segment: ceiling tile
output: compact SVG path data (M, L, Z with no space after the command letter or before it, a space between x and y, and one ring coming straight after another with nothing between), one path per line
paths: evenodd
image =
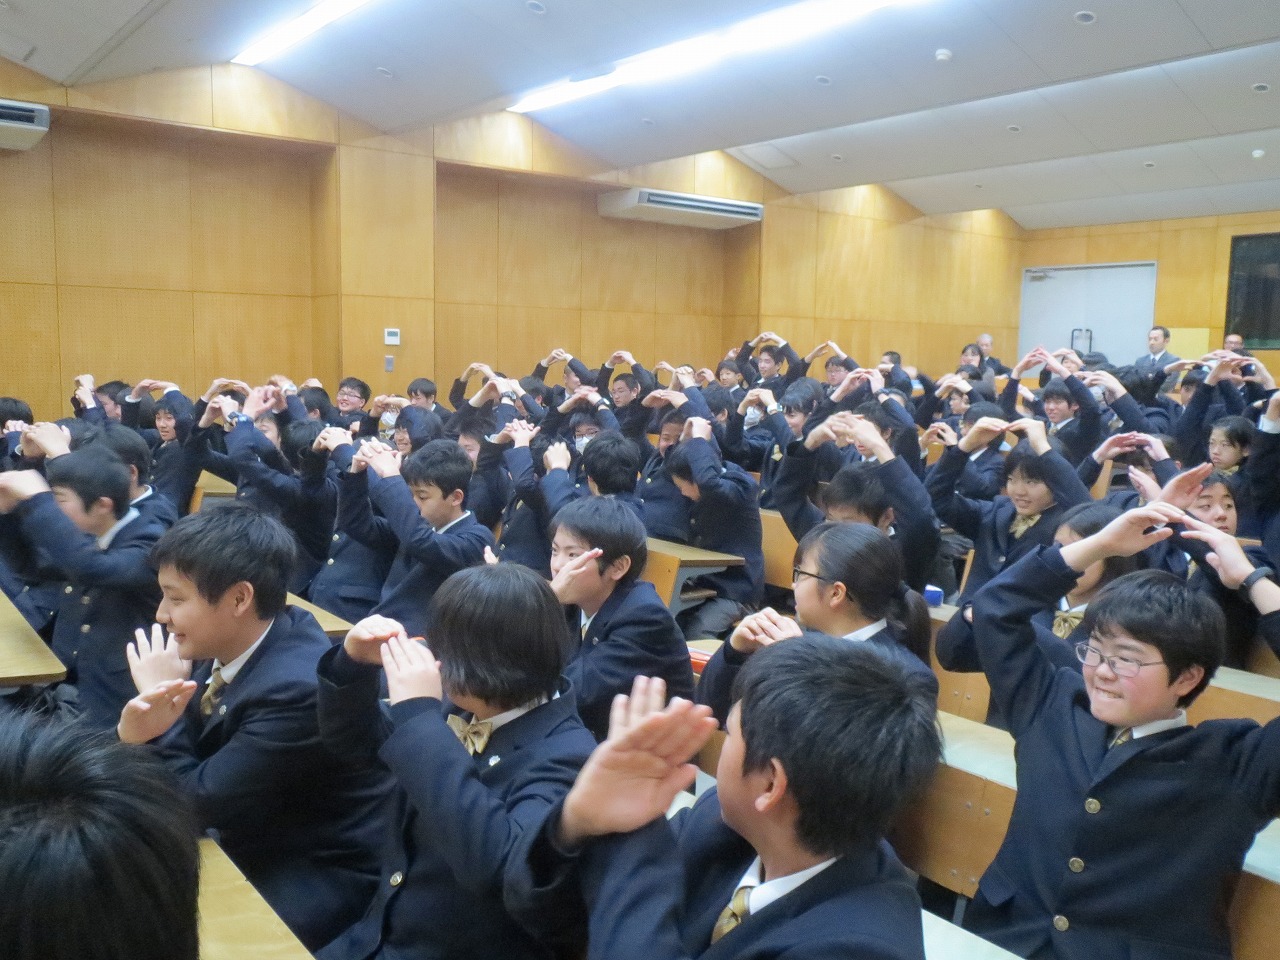
M1223 52L1208 57L1194 58L1164 65L1162 70L1210 121L1217 132L1229 133L1280 126L1280 43L1269 43L1254 47ZM1258 94L1251 88L1258 82L1270 83L1272 90Z

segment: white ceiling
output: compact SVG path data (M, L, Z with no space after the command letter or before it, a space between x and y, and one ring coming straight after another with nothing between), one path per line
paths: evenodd
M880 11L802 45L734 60L671 81L613 91L537 113L535 119L619 168L724 147L793 193L883 182L928 214L998 206L1029 228L1280 209L1280 0L916 0ZM795 0L543 0L545 14L532 13L523 0L376 0L314 36L262 69L387 131L503 108L546 82L600 72L622 58L787 4ZM310 7L315 0L0 0L0 53L62 83L82 83L231 59L270 27ZM1072 18L1080 9L1096 13L1096 22L1083 27ZM953 52L947 63L934 58L944 46ZM1269 93L1252 92L1259 81L1273 86Z

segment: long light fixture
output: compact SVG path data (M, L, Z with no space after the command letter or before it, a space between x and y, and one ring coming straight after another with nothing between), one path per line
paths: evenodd
M876 10L922 0L807 0L760 14L724 28L646 51L618 62L609 73L584 79L559 81L531 92L507 109L520 113L530 113L571 102L622 86L648 83L665 80L706 68L733 57L752 54L793 44L839 28Z
M368 4L372 0L323 0L296 18L277 27L256 41L231 61L237 64L253 66L278 55L329 24Z

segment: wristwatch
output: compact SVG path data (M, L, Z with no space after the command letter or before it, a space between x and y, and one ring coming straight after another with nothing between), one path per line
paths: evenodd
M1276 573L1271 567L1263 566L1254 569L1242 582L1237 591L1246 595L1257 582L1264 579L1273 577Z
M776 402L767 408L766 409L766 415L772 415L781 412L783 408L780 404Z

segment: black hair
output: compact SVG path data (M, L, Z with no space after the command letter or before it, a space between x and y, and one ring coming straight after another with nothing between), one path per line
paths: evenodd
M402 461L401 475L409 486L422 485L435 485L445 497L456 490L466 491L473 472L473 465L465 451L453 441L441 439L431 441Z
M659 425L659 434L663 427L670 425L679 425L682 430L684 425L694 414L689 412L686 405L682 405L666 411L661 417Z
M841 467L821 492L820 497L824 513L839 509L852 509L872 523L878 523L892 507L892 501L878 477L877 469L878 465L869 463L858 463Z
M795 563L798 567L804 557L812 557L818 572L825 581L844 583L847 597L869 621L887 619L900 644L928 665L930 661L931 621L928 607L922 596L904 583L904 568L901 550L878 528L869 524L826 521L815 526L800 540L795 553Z
M1213 422L1211 430L1221 430L1224 434L1226 440L1243 451L1246 457L1252 444L1255 431L1254 422L1242 416L1231 415L1220 418Z
M977 343L967 343L962 348L960 352L961 356L967 354L976 353L979 357L983 356L980 348Z
M736 364L732 361L726 360L721 360L716 367L716 371L717 378L722 371L727 369L731 371L736 375L740 375L740 371Z
M298 396L309 413L319 413L321 419L327 420L333 410L331 399L327 392L322 387L308 387L299 389Z
M985 417L991 417L999 419L1003 419L1005 415L1002 409L996 403L986 400L981 400L976 402L972 402L969 407L961 416L961 423L971 426L979 420ZM994 439L993 443L1000 444L1003 440L1003 434Z
M132 467L136 470L138 484L145 485L149 481L151 461L151 451L146 441L134 430L121 424L112 422L107 424L88 440L80 449L88 449L100 446L113 452L128 467Z
M891 437L896 432L898 425L897 421L887 412L879 401L874 399L865 401L857 406L854 412L874 425L878 431Z
M363 401L367 403L371 396L371 389L368 383L356 377L345 377L339 383L338 388L340 392L343 389L355 390L359 393Z
M436 383L430 379L423 377L419 377L412 380L409 384L406 391L407 395L411 396L418 394L427 397L433 397L437 395L438 391Z
M28 403L20 398L10 397L0 397L0 430L7 422L15 420L24 422L28 424L34 424L34 417L32 409Z
M46 470L49 486L70 489L81 502L87 512L102 496L112 500L114 517L121 519L130 507L130 475L126 465L113 450L105 446L93 444L47 461Z
M535 376L530 375L520 378L518 381L522 391L526 394L530 395L541 405L545 405L545 401L548 391L548 387L542 379Z
M851 369L848 364L848 359L839 357L831 354L824 363L824 369L829 371L837 367L847 372Z
M637 390L640 386L639 381L633 373L625 372L613 377L612 383L620 383L626 386L628 390Z
M167 412L177 419L191 416L191 405L175 391L169 391L164 393L152 403L152 421L158 412Z
M693 466L689 456L689 449L688 444L681 442L669 448L664 458L664 464L668 473L672 478L693 483ZM718 465L722 464L719 452L713 444L707 444Z
M1170 330L1166 327L1161 325L1155 325L1150 329L1153 330L1160 331L1165 339L1168 340L1171 336Z
M629 570L618 582L618 586L625 586L638 579L646 564L648 555L646 529L635 512L627 505L612 497L590 497L573 500L559 511L550 524L549 537L553 539L560 528L564 529L592 549L600 548L603 552L597 563L600 573L623 555L631 558Z
M103 395L108 397L118 403L122 403L121 393L127 391L131 391L131 385L121 380L116 379L108 381L95 387L93 391L95 395Z
M900 366L902 362L901 354L897 351L891 350L887 350L882 353L882 358L887 358L892 365L896 366Z
M288 580L297 555L293 536L280 521L246 504L231 501L216 504L182 518L160 538L151 551L150 562L157 569L170 566L193 583L200 596L210 604L216 604L237 582L247 582L253 587L255 611L259 619L266 620L279 614L286 606Z
M416 406L410 405L403 408L395 418L394 430L406 430L409 438L411 450L416 451L422 448L428 442L445 438L444 424L440 417L432 411Z
M31 714L11 713L0 727L0 891L6 907L0 914L0 955L10 960L198 960L199 849L197 823L188 798L177 787L170 772L151 753L101 736L89 736L78 726L44 721Z
M736 406L732 399L732 395L729 390L718 383L712 383L702 387L702 396L714 418L723 412L729 413L735 410Z
M960 364L956 370L956 374L971 382L978 382L983 380L983 373L977 366L968 364Z
M92 422L81 418L69 417L60 419L54 422L68 431L70 449L74 451L79 449L90 442L98 433L100 428Z
M1084 370L1093 371L1103 370L1114 374L1115 369L1111 364L1105 353L1097 351L1085 353L1081 359Z
M1051 399L1062 400L1073 406L1078 406L1078 402L1073 395L1063 379L1055 376L1046 383L1042 390L1040 399L1042 403Z
M610 430L599 433L587 446L582 455L582 466L588 478L594 482L600 494L604 495L634 492L641 463L640 451L636 444L616 431Z
M821 384L811 378L805 377L797 380L787 387L779 401L785 412L792 413L803 413L807 415L815 409L820 401L825 395Z
M1156 648L1164 661L1170 684L1189 668L1198 664L1204 668L1203 681L1177 702L1181 708L1190 705L1209 684L1225 656L1225 619L1220 605L1210 596L1188 587L1182 579L1163 570L1141 570L1121 577L1109 584L1088 607L1082 626L1091 636L1096 634L1104 638L1124 634Z
M599 417L594 410L589 411L578 409L570 417L568 423L568 429L571 436L576 435L578 427L586 427L593 426L600 430L604 428Z
M314 443L326 425L320 421L307 418L290 422L282 432L280 450L287 462L296 469L301 469L304 463L311 459L323 459L328 455L323 452L317 452L312 449Z
M1059 530L1065 528L1081 538L1091 536L1097 533L1122 514L1122 510L1110 504L1099 501L1078 504L1068 509L1062 516L1058 525ZM1111 556L1103 561L1103 572L1099 583L1100 587L1140 568L1142 561L1138 555L1132 556Z
M474 697L494 706L509 710L529 703L537 698L555 696L562 671L572 652L573 640L561 605L546 580L533 571L516 563L468 567L448 577L431 599L432 623L427 639L432 652L442 663L441 671L446 693Z
M765 770L775 759L786 773L788 790L797 807L796 833L798 841L811 853L838 856L869 848L883 837L900 812L930 784L941 755L941 736L930 678L909 669L873 644L856 644L808 631L800 637L766 647L749 658L733 685L743 744L743 773Z
M1133 398L1136 402L1143 406L1150 407L1155 405L1160 386L1164 379L1162 374L1148 375L1131 365L1127 365L1118 369L1115 374L1122 386Z
M1024 439L1005 455L1002 472L1002 485L1007 483L1015 474L1020 475L1026 482L1035 482L1048 483L1049 472L1045 466L1043 458L1032 449Z
M786 355L782 348L776 345L770 344L759 347L759 355L766 355L770 357L774 363L780 366L783 362Z

